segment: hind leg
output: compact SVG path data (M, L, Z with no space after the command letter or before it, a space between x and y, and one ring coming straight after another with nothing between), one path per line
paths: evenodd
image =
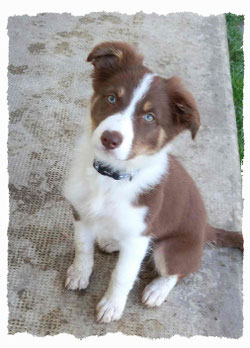
M192 272L196 271L199 266L202 253L202 246L199 242L197 243L187 245L180 240L174 239L167 239L169 240L164 240L155 244L154 253L154 258L155 266L159 276L146 286L143 292L142 301L146 306L153 307L160 306L167 298L170 292L178 282L180 280L185 276Z

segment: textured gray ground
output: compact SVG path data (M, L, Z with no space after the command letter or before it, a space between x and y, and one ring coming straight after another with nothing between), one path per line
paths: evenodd
M72 219L70 208L61 195L61 185L69 164L72 147L79 132L81 122L88 109L91 94L90 67L85 61L88 54L94 45L104 40L123 40L135 45L145 57L145 62L153 71L166 77L176 74L184 79L186 86L194 93L201 115L202 125L195 142L185 132L176 142L175 153L195 179L203 195L211 223L218 227L240 231L242 213L241 182L235 120L230 81L225 21L223 16L202 17L192 13L182 13L165 16L138 14L131 16L114 13L94 13L83 17L77 17L66 14L42 14L35 17L24 16L10 17L8 25L10 44L9 69L9 109L10 115L8 148L9 152L10 201L8 298L9 302L9 333L26 332L41 336L65 332L81 337L120 331L126 334L150 337L169 337L176 334L185 336L200 335L239 338L242 334L242 255L238 250L206 247L201 269L185 279L173 290L168 299L160 309L146 309L139 303L143 288L154 276L150 263L145 261L140 277L131 293L122 320L105 325L95 323L95 307L106 289L117 255L105 255L96 250L96 262L89 288L84 291L72 292L64 289L65 274L74 257Z

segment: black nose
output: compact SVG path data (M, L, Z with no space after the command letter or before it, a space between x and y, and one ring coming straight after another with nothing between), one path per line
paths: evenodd
M104 131L101 137L101 141L102 143L106 149L114 149L120 146L122 142L123 138L121 134L119 132L115 131Z

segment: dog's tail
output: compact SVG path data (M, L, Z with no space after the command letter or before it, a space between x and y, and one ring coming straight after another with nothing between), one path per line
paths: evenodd
M226 247L238 248L239 249L243 252L244 248L244 243L243 236L241 232L232 232L222 229L216 228L208 224L207 227L207 242L213 244L217 246Z

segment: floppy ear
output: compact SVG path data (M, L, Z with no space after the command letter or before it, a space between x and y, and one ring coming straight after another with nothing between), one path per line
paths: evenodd
M94 47L94 48L87 58L87 61L92 63L95 69L94 68L93 78L101 80L105 79L120 69L130 65L138 65L142 64L143 58L141 55L138 55L133 47L123 42L115 41L109 42L104 42Z
M170 111L173 119L174 124L177 128L178 133L185 129L189 129L191 131L192 139L194 139L200 125L200 116L194 99L191 93L183 86L181 80L175 76L169 79L165 79L166 87L169 100Z

